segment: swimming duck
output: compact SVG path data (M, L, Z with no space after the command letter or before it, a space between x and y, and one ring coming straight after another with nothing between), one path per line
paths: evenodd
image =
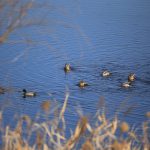
M64 70L65 72L69 72L71 69L71 68L70 64L65 64Z
M0 87L0 94L4 94L5 90L4 88Z
M129 88L131 86L131 82L128 81L123 83L122 84L121 86L125 88Z
M111 75L111 73L107 70L106 70L102 72L102 76L105 77L107 77Z
M88 86L88 85L85 81L81 80L77 85L82 88L86 86Z
M23 97L32 97L36 96L36 92L27 92L27 90L25 89L22 90L23 94Z
M130 75L129 73L128 80L129 82L132 81L136 80L135 79L135 75L136 74L132 73Z

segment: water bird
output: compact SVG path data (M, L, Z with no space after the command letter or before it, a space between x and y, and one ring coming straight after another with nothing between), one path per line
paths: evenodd
M5 93L5 89L2 87L0 87L0 94L4 94Z
M82 88L86 86L88 86L88 84L84 81L82 80L76 85Z
M131 86L131 82L128 81L121 84L121 86L125 88L129 88Z
M36 96L36 92L30 92L32 91L28 92L26 91L28 90L24 89L21 91L23 92L23 96L24 98L27 97L32 97Z
M64 71L67 72L71 71L71 67L70 64L65 64Z
M111 74L112 73L107 70L106 70L102 72L102 76L105 77L107 77L111 75Z
M129 82L131 82L135 80L135 75L136 74L133 73L129 74L128 79Z

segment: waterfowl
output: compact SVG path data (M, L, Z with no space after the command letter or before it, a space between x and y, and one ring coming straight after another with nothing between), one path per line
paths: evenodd
M123 83L122 84L121 86L125 88L129 88L131 86L131 82L128 81Z
M82 88L86 86L88 86L88 85L85 81L81 80L77 85Z
M107 77L111 75L111 73L107 70L106 70L102 72L102 76L105 77Z
M32 97L36 96L36 92L27 92L27 90L25 89L22 90L23 94L23 97Z
M4 94L5 93L5 89L1 87L0 88L0 94Z
M70 64L65 64L64 71L67 72L71 71L71 67Z
M128 81L131 82L129 81L134 81L135 79L135 75L136 74L132 73L128 76Z

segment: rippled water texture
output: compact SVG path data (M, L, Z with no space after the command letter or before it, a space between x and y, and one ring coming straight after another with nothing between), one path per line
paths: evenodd
M70 94L66 116L70 125L76 124L77 117L76 110L76 106L80 107L85 114L92 116L96 111L98 107L100 97L104 97L107 108L108 116L112 117L117 110L122 116L123 112L132 110L124 119L134 124L138 124L145 119L144 116L145 112L150 111L150 23L150 1L132 0L134 1L127 0L121 1L99 0L91 1L89 0L61 2L58 0L53 4L57 6L55 10L47 14L49 25L26 28L18 30L11 34L9 42L0 46L0 85L6 87L11 87L13 90L0 96L0 106L6 109L4 114L7 123L12 121L12 114L16 113L23 114L27 114L33 116L40 111L40 105L42 101L49 99L53 101L56 99L61 106L63 102L66 90L69 90ZM122 89L120 86L121 83L127 80L127 77L130 72L135 72L137 79L130 89ZM37 92L36 98L22 98L20 91L24 88ZM81 89L75 85L83 78L91 86ZM113 75L109 78L102 78L100 74L103 69L107 69L111 71ZM69 73L65 74L63 68L65 63L70 63L74 69ZM19 40L31 39L35 42L28 44L10 42Z

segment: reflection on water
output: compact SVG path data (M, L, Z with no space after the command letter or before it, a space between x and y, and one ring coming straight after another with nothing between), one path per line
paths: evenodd
M150 34L150 21L148 21L150 8L150 2L132 1L132 3L128 0L124 2L118 1L115 3L108 1L87 1L83 0L78 4L77 15L71 14L70 8L75 6L73 4L66 8L69 14L66 18L62 17L62 19L56 12L56 18L63 20L64 18L65 25L57 24L54 26L55 30L49 36L47 34L37 37L37 35L39 28L34 28L32 37L36 42L36 44L27 45L25 44L15 44L7 43L1 46L1 53L0 58L1 62L0 67L0 85L13 88L9 92L3 95L0 95L0 102L1 106L6 105L7 110L4 115L7 121L12 121L12 114L16 113L21 114L25 113L33 116L38 112L40 112L40 105L42 101L49 99L53 101L57 99L59 104L63 103L65 95L65 91L69 89L70 95L68 103L68 108L65 114L68 120L70 125L74 125L77 119L76 106L81 107L83 112L86 114L91 115L96 112L100 97L104 97L107 108L108 115L111 117L116 111L120 111L120 116L124 112L128 111L129 107L133 107L132 111L127 115L125 119L132 123L138 123L144 120L144 114L150 109L149 105L150 89L149 91L150 83L150 52L149 50L150 46L149 42ZM122 89L120 86L122 82L126 81L130 72L135 72L137 79L129 89ZM24 88L37 92L37 96L34 98L23 98L20 91ZM112 76L109 78L103 78L101 75L101 71L105 69L112 71ZM83 89L82 89L75 85L81 80L85 80L90 85ZM73 70L68 73L63 72L65 63L70 63L73 68ZM16 38L14 34L10 39ZM23 30L22 32L28 34L28 32ZM121 106L124 102L125 104Z

